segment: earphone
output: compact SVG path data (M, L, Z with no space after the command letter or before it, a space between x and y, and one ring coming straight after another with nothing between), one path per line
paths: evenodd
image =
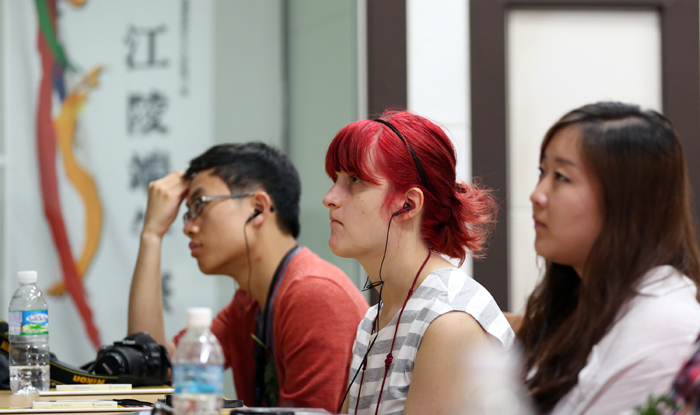
M392 217L400 215L407 212L411 210L411 207L409 203L407 202L405 202L402 208L403 209L401 209L397 211L392 214Z
M250 222L256 217L262 213L262 211L255 209L253 213L247 219L245 223L247 223L246 224Z

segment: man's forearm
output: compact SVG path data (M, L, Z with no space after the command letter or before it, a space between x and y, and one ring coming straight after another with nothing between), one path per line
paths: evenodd
M128 333L147 331L159 344L166 345L164 327L162 297L161 260L161 247L162 241L161 237L151 234L142 234L141 237L138 257L132 281L129 299L128 324Z

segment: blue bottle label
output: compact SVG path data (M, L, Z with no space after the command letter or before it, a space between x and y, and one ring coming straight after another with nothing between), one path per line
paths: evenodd
M179 364L173 365L172 379L175 394L223 394L223 367L218 365Z
M32 310L30 311L10 311L8 320L9 331L9 335L48 335L49 331L49 327L48 310Z

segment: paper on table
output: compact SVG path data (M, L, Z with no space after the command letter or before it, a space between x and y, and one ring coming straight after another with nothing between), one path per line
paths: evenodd
M82 391L101 390L99 391L108 390L132 390L132 384L68 384L66 385L56 385L56 391Z
M125 391L123 390L83 390L71 391L67 390L59 391L42 391L38 394L43 397L52 396L79 396L102 395L122 395L126 394L130 395L145 394L166 394L173 393L175 389L169 388L138 388Z
M130 407L102 408L74 408L52 409L43 409L21 408L16 407L6 408L0 407L0 414L35 414L58 413L68 413L72 414L75 413L116 412L130 412L147 411L149 414L152 408L153 407L147 406Z
M115 408L118 406L116 401L112 400L103 400L99 399L97 400L56 400L36 401L32 401L32 409L45 409L86 408L90 408L94 409L99 408Z

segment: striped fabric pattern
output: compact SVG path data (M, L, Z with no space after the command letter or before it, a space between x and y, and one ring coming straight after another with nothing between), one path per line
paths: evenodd
M416 290L407 304L402 316L393 351L393 361L389 369L381 401L380 415L402 414L411 381L415 359L424 334L431 322L444 313L455 311L464 311L471 315L490 334L500 341L505 348L510 348L516 336L493 298L487 290L461 270L456 268L443 268L431 272ZM349 379L352 379L360 368L360 364L374 336L379 336L370 352L362 386L362 395L359 400L357 414L366 415L374 415L385 370L384 361L390 349L398 317L398 312L393 318L390 323L377 334L371 335L372 327L377 311L376 305L369 309L359 326L353 349L353 357ZM359 373L350 389L349 413L354 414L355 410L362 373Z

